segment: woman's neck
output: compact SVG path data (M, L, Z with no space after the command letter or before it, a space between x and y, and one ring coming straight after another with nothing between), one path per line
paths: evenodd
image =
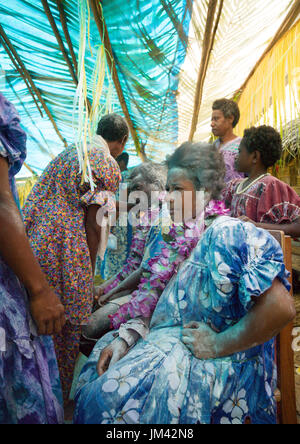
M231 130L230 132L225 134L224 136L220 137L221 146L222 145L224 145L233 140L237 138L237 137Z
M249 173L248 177L248 181L250 182L254 180L258 177L262 175L267 173L267 169L263 166L256 166L258 167L254 167Z

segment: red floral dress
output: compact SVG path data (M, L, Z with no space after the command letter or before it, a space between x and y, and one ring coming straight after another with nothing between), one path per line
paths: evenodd
M234 179L228 184L224 194L224 199L226 204L231 210L231 216L234 217L246 216L255 222L262 223L280 224L285 223L291 223L300 217L300 198L296 192L287 184L270 175L265 175L253 184L243 192L239 192L240 185L243 179Z

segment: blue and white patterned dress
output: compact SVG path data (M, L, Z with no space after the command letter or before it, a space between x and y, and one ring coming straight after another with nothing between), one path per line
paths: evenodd
M37 335L35 327L30 315L26 291L12 270L4 261L0 254L0 424L54 424L63 422L62 396L59 375L54 348L51 337ZM19 117L14 107L0 94L0 156L6 158L9 163L9 179L12 192L18 204L14 177L20 170L26 156L26 133L21 129Z
M276 405L273 394L276 383L276 370L274 362L274 340L246 351L222 358L204 360L196 359L181 341L182 327L191 321L204 322L218 331L224 331L244 317L253 305L253 298L258 297L271 287L273 281L277 276L288 289L288 273L284 267L282 251L278 243L267 231L257 228L252 224L225 216L219 216L205 232L188 260L184 262L161 296L152 318L150 332L145 340L140 339L136 346L100 378L97 373L96 366L101 350L112 341L112 332L108 334L98 342L80 377L77 392L75 418L76 423L156 424L241 423L250 418L252 423L276 423Z

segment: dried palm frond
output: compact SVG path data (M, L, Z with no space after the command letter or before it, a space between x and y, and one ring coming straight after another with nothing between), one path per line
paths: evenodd
M25 180L25 182L19 183L17 181L17 187L18 195L20 203L21 208L23 207L25 202L31 191L33 187L37 181L38 180L38 176L36 175L34 175Z
M73 109L73 121L74 139L78 154L80 169L82 176L82 183L89 182L92 190L94 189L93 177L89 161L88 146L96 132L96 127L99 120L102 115L111 111L112 93L112 82L111 75L106 62L106 52L103 43L99 45L95 59L95 65L90 83L87 78L85 66L85 60L88 51L87 46L92 57L94 57L89 39L90 31L90 10L88 0L80 0L78 4L79 8L80 26L80 41L78 59L78 84L74 100ZM104 92L104 84L106 77L109 85L106 92L106 96L104 101L105 105L101 105L101 99ZM89 90L93 96L92 105L89 104L88 95Z
M266 55L259 65L247 84L238 101L241 113L241 118L237 128L237 132L242 135L244 129L251 126L259 124L269 124L279 129L282 135L284 126L290 121L294 121L300 116L300 95L298 70L300 66L300 54L299 50L300 38L300 21L297 22L275 45L271 51Z

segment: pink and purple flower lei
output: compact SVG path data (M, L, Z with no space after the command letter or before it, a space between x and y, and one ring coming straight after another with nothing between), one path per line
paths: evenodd
M149 210L145 215L140 217L140 224L136 227L136 231L131 244L130 252L125 264L122 269L111 283L104 288L104 294L109 293L113 289L117 287L120 283L132 273L139 268L143 257L147 236L151 227L150 223L153 219L157 218L159 210L156 208Z
M131 301L121 306L115 314L109 316L112 329L118 329L122 323L126 323L130 319L141 316L146 318L151 316L163 291L173 275L177 272L179 265L189 257L199 240L206 227L204 221L201 225L195 223L191 224L184 224L180 226L173 224L167 236L164 236L166 246L162 249L161 256L154 257L149 262L150 271L143 273L138 290L132 293ZM209 218L221 215L228 215L230 210L226 209L224 202L211 200L205 210L205 218Z

